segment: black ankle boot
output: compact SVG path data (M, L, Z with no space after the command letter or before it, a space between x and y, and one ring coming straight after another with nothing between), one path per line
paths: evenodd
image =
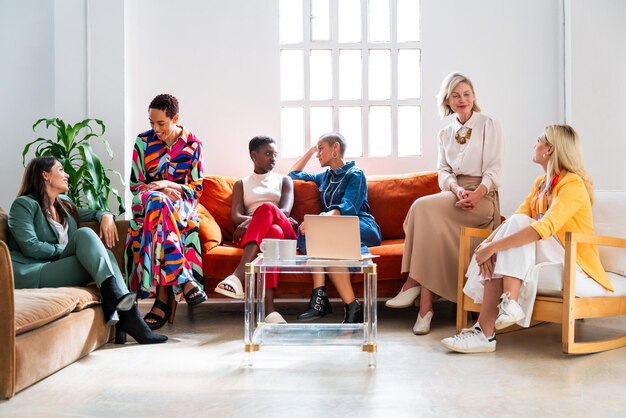
M344 319L343 323L363 323L364 318L363 317L363 311L361 306L359 302L355 299L354 301L349 304L344 305Z
M119 317L117 311L127 311L132 308L135 301L136 295L133 293L124 293L117 284L115 277L111 276L104 281L100 286L100 290L102 298L102 302L105 319L106 324L110 326L114 325L119 321Z
M317 319L326 315L327 314L332 313L332 307L325 291L325 287L323 286L314 289L308 305L309 307L304 313L300 314L297 318L299 320L310 320Z
M163 343L169 338L166 336L154 333L143 320L140 314L136 303L133 303L131 309L124 311L118 311L120 319L116 327L115 344L124 344L126 341L126 334L130 334L139 344L146 344Z

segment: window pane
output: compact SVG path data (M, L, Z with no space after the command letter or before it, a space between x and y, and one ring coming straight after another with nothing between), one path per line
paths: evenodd
M373 42L390 42L390 19L389 0L369 0L369 40Z
M311 50L310 61L310 99L315 100L325 100L332 99L332 65L331 50Z
M420 0L397 0L397 38L398 42L415 41L420 41Z
M354 100L362 98L361 88L362 90L361 79L362 69L361 50L348 50L342 49L339 54L339 99L344 100Z
M303 77L303 56L302 51L286 50L281 50L281 71L280 75L281 93L281 100L296 100L303 99L303 88L304 84Z
M375 100L386 99L390 98L391 87L390 50L369 50L369 98Z
M338 2L338 41L343 43L348 42L361 42L361 5L360 0L342 0Z
M420 106L398 106L398 156L406 156L421 155L421 144L420 121Z
M369 125L369 141L368 156L391 156L391 106L370 106Z
M330 40L330 30L329 7L329 0L311 0L311 39L314 41Z
M362 155L362 141L361 118L361 107L339 107L339 130L345 138L347 143L347 147L345 157L358 157Z
M282 150L281 154L285 157L294 157L303 155L304 136L304 127L303 108L281 108L281 128Z
M302 42L303 34L303 19L302 0L280 0L279 7L279 35L281 44Z
M321 135L332 131L332 107L311 107L310 124L310 138L311 146L316 144Z
M398 99L420 98L420 50L412 49L413 50L405 49L398 51Z

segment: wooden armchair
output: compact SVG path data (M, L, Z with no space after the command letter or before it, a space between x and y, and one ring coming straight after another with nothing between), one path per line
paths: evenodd
M577 342L575 338L575 319L590 318L597 318L626 315L626 295L623 286L615 291L618 295L607 297L575 297L576 253L576 246L580 243L590 243L600 246L617 247L626 249L626 239L603 236L598 236L576 233L566 233L565 254L563 277L563 289L561 297L537 295L532 315L532 321L562 323L562 344L563 352L569 354L581 354L598 352L626 346L626 335L611 339L600 340L589 342ZM459 270L457 297L457 331L468 326L468 312L480 312L480 306L462 292L466 281L465 275L471 258L470 245L473 237L485 239L492 231L473 228L463 228L460 239ZM609 273L615 286L615 279L626 280L622 271L621 275ZM622 228L625 222L621 221Z

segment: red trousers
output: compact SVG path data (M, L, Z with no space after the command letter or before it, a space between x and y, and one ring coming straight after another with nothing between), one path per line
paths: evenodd
M266 238L273 239L291 239L295 240L297 236L292 226L287 217L276 205L267 202L260 205L255 211L244 235L239 245L242 249L247 243L254 242L260 247L262 240ZM267 272L265 278L266 288L277 288L278 274L274 272Z

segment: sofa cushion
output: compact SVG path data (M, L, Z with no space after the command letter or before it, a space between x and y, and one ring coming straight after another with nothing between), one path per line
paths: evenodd
M79 286L54 288L43 288L47 293L56 294L68 295L74 298L76 302L76 306L74 311L79 311L101 303L101 294L95 283L83 287Z
M213 216L202 204L198 204L197 209L200 222L199 234L201 245L202 254L210 251L217 246L221 244L223 237L220 227Z
M440 192L437 174L436 172L420 172L401 175L377 176L368 176L368 200L372 214L381 229L383 240L404 238L403 223L409 209L415 200L420 197Z
M318 186L314 182L310 182L299 180L294 180L294 205L291 212L291 217L300 223L304 220L304 214L321 214L322 208Z
M0 241L8 242L8 214L4 209L0 207Z
M199 201L208 211L213 217L219 226L224 240L231 240L235 229L232 223L231 216L232 192L234 185L238 179L234 177L221 176L217 175L209 175L204 177L203 182L203 190L201 195Z
M49 292L49 289L16 289L14 294L15 306L15 315L16 335L38 328L72 312L77 307L77 301L76 297L69 294Z

